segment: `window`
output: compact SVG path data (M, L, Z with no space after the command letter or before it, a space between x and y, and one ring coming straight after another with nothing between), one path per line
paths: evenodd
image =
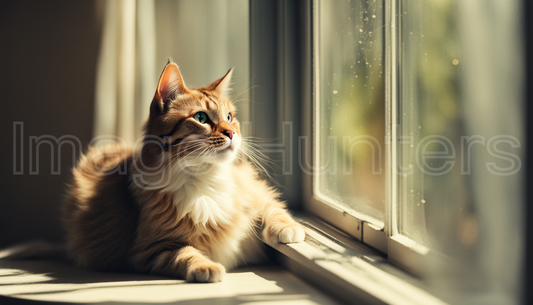
M312 2L314 103L310 104L313 120L311 129L313 166L309 172L307 210L385 254L390 260L426 277L447 283L449 289L473 291L475 286L479 294L497 296L497 303L518 303L523 230L521 221L523 140L522 121L522 65L519 1L498 1L492 2L447 0L431 1L400 0L396 1L371 0L317 1Z
M318 104L315 119L316 144L317 148L315 187L315 195L320 198L363 219L367 220L383 228L385 205L385 180L382 172L385 125L383 59L384 23L382 1L319 1L317 5L317 38L316 45L317 67L316 71Z

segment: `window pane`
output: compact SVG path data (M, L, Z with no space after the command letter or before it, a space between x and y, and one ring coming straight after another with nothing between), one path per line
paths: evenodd
M477 260L475 254L479 249L480 237L495 238L489 235L491 229L480 226L490 217L501 218L493 213L507 200L497 200L515 180L520 161L520 113L518 96L520 79L516 65L517 44L504 44L514 39L511 19L498 20L491 14L504 8L511 15L512 2L501 2L499 7L454 0L429 1L403 0L399 8L399 97L398 120L400 133L398 146L399 196L400 205L398 218L399 232L424 245L439 252L465 259ZM499 34L505 41L494 40L490 36ZM488 214L484 209L489 205ZM494 196L486 196L490 191ZM498 46L492 45L498 41Z
M524 65L521 42L522 13L521 0L481 1L439 0L435 1L400 0L398 9L399 27L398 33L399 99L397 120L399 124L398 160L399 204L397 219L399 233L451 259L435 261L431 274L440 282L439 286L462 293L491 294L480 299L498 304L519 304L524 229L522 212L523 174L521 170L524 143L523 132L522 74Z
M436 1L421 1L407 0L401 2L400 62L401 66L400 83L400 106L398 110L398 122L401 127L400 148L400 190L401 194L400 232L416 241L432 248L439 248L439 241L457 240L454 228L458 226L460 219L472 219L474 211L469 200L468 182L458 166L453 166L461 143L461 135L465 135L464 125L462 121L461 110L460 82L464 67L459 46L458 19L456 0Z
M361 213L374 219L377 224L384 220L385 177L382 172L384 150L384 111L383 40L384 36L383 17L383 1L348 1L317 1L318 23L318 42L317 109L315 132L318 150L318 167L324 170L316 177L315 195L322 199L337 204L345 211Z

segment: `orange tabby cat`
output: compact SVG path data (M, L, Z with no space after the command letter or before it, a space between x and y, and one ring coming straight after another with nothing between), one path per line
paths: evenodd
M305 237L304 229L291 218L283 203L277 199L278 193L261 180L241 150L241 136L239 123L235 116L236 109L226 95L232 71L205 88L191 89L186 87L176 63L168 63L161 75L144 130L145 137L142 148L138 151L117 144L98 149L92 147L73 170L74 180L69 190L65 207L65 223L68 234L68 247L71 257L81 266L99 270L128 270L174 276L192 282L219 282L227 269L262 261L264 257L264 247L258 236L262 234L264 240L271 244L301 242Z

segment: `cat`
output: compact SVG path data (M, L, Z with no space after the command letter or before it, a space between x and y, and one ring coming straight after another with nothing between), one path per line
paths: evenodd
M69 256L80 266L96 270L113 271L131 271L176 277L191 282L220 282L228 270L240 266L264 262L266 257L264 244L259 236L269 244L302 242L306 232L291 216L279 198L279 193L264 181L246 155L235 107L228 97L232 69L224 76L206 87L195 89L187 88L177 65L169 61L162 72L150 108L149 117L143 128L143 144L139 150L118 144L89 149L73 170L73 180L68 188L64 210L64 221L67 232L67 245Z

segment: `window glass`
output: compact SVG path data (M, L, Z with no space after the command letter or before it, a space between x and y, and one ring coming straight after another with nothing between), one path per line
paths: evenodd
M398 117L401 133L399 139L399 184L400 196L399 225L400 233L416 241L433 249L443 249L443 242L457 241L457 229L461 221L471 221L475 225L474 211L470 201L467 176L461 174L461 166L455 166L461 143L461 135L466 135L461 112L461 77L465 67L459 46L457 5L455 0L431 1L422 2L410 0L403 0L400 7L399 58L401 68L399 77L400 81Z
M504 216L513 212L514 206L505 202L513 193L509 190L517 188L520 168L520 103L519 94L520 74L516 40L510 19L496 19L493 15L512 14L513 2L501 2L499 7L455 0L426 1L402 0L398 9L399 25L398 37L399 85L399 101L397 119L399 125L398 150L399 213L397 217L399 233L438 252L465 261L479 262L477 254L482 245L482 237L495 241L501 233L494 234L495 224L488 225L488 219L493 218L503 223ZM490 35L502 37L497 46L493 46L495 39Z
M354 0L352 1L317 1L318 23L318 42L317 99L315 123L315 139L318 149L317 154L318 170L315 182L315 195L327 202L338 205L345 211L371 218L375 223L382 223L384 218L385 177L382 171L384 164L384 81L383 41L384 37L383 0L365 1Z
M523 67L520 1L470 1L448 0L430 1L400 0L397 7L398 27L398 97L397 119L398 125L398 214L394 215L399 233L430 249L435 255L430 258L445 256L447 260L434 260L433 274L444 287L481 294L491 292L495 303L508 304L517 303L521 270L523 227L521 210L522 194L523 125L522 80Z
M315 42L315 112L314 121L315 173L313 191L319 201L329 203L361 219L386 226L387 234L403 236L387 239L389 257L407 266L417 257L415 243L431 250L420 264L443 290L467 291L480 293L500 291L501 304L512 304L517 300L521 272L523 229L522 213L523 191L521 166L523 158L523 72L521 0L480 1L439 0L435 1L402 0L390 2L395 11L390 17L395 21L391 28L392 64L387 71L392 72L391 93L392 109L384 109L384 22L382 1L314 1ZM385 115L393 114L395 123L391 154L393 171L391 190L385 185L384 156L386 128ZM394 193L391 202L385 202L386 192ZM407 247L396 247L398 242L405 242Z

